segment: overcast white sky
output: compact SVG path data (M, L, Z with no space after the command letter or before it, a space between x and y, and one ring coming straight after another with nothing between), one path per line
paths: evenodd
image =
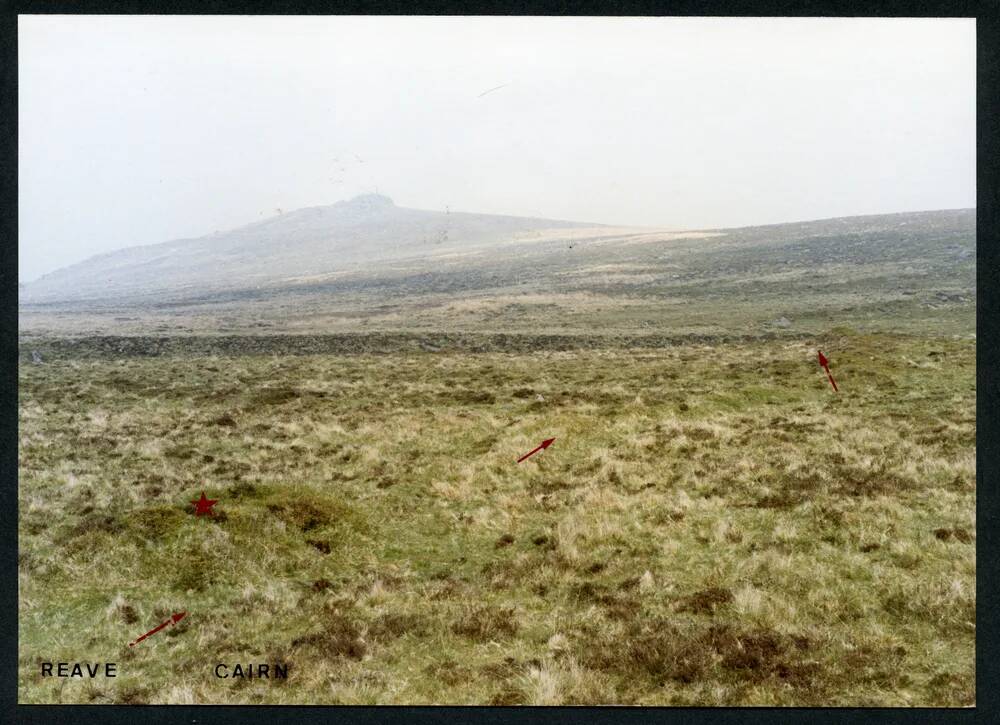
M873 213L975 206L975 20L955 19L683 19L21 16L19 20L20 274L22 282L100 252L227 229L285 210L337 201L377 189L403 206L679 228L732 226Z

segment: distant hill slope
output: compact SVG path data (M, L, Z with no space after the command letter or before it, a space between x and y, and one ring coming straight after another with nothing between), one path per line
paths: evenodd
M21 300L28 303L78 299L110 299L131 294L154 294L160 292L201 292L225 289L251 288L285 279L341 271L384 260L426 256L450 249L469 249L502 242L517 235L544 230L585 228L599 225L565 221L482 214L437 212L399 207L388 197L371 193L327 206L304 208L226 232L144 246L133 247L99 255L47 275L21 288Z
M964 209L850 217L753 227L680 233L654 229L603 227L508 217L427 212L397 208L387 200L369 197L316 210L305 210L218 236L121 251L61 271L21 291L19 331L22 336L68 335L315 334L416 332L558 335L740 336L770 333L795 336L845 326L856 329L968 335L975 332L976 278L976 210Z

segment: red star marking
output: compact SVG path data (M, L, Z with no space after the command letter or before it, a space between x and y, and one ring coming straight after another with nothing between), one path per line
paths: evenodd
M207 499L203 491L199 500L193 500L190 502L196 506L195 514L196 516L209 515L214 515L212 508L217 502L217 500Z

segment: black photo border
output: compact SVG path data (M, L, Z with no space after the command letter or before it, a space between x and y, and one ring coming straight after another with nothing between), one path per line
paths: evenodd
M772 0L580 1L472 0L373 1L263 0L0 0L0 251L0 356L4 382L0 386L0 557L0 715L4 723L242 723L253 721L276 723L348 722L353 723L605 723L797 723L807 720L823 723L886 722L1000 722L997 612L998 602L1000 517L994 471L1000 445L996 412L1000 407L1000 341L995 324L1000 306L1000 269L997 236L1000 105L1000 1L929 0L853 2L833 0ZM18 648L17 529L18 442L17 142L17 18L18 14L289 15L420 15L824 17L956 17L977 18L977 587L976 707L956 709L916 708L484 707L444 706L17 705Z

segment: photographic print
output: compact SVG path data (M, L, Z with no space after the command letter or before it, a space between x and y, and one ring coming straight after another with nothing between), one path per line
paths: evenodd
M976 20L967 18L808 18L22 15L18 19L18 701L23 704L520 705L974 707L976 702Z

